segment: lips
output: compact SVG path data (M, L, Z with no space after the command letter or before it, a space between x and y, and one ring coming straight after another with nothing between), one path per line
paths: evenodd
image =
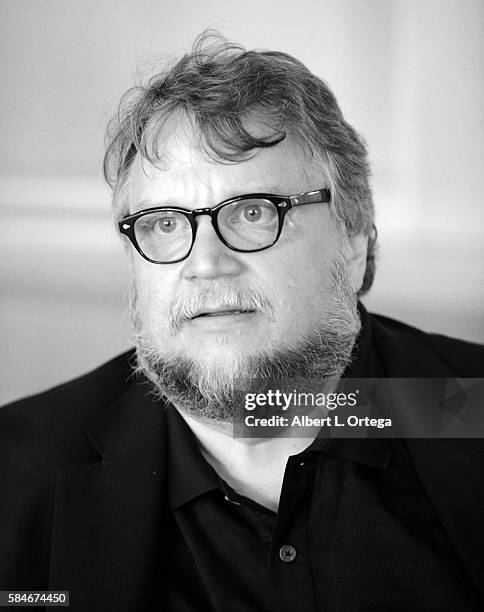
M217 310L212 310L202 311L195 314L189 320L193 320L200 317L229 316L247 314L255 313L255 311L251 309L221 309Z

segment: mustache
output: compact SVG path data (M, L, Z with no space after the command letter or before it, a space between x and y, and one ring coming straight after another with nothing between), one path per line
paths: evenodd
M269 321L274 322L274 308L272 302L262 294L256 290L243 288L224 288L220 287L216 288L215 287L204 289L197 289L187 297L181 296L171 303L168 310L169 327L172 332L176 333L182 328L184 324L198 313L209 307L214 307L233 310L256 310L261 312Z

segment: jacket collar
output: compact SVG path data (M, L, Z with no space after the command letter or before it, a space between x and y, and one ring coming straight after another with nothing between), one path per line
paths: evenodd
M154 436L158 435L166 420L164 403L155 398L147 381L134 381L128 385L123 394L111 404L104 411L85 426L84 431L100 455L105 460L111 460L141 446L146 443Z

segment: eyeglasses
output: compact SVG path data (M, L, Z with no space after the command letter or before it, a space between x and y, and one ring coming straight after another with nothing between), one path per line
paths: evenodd
M280 237L286 213L293 208L314 203L329 203L331 194L329 188L299 194L286 196L261 193L243 195L223 201L214 207L189 210L177 207L158 207L146 209L125 217L118 223L120 233L126 235L140 255L152 263L165 264L180 262L189 256L196 238L197 226L196 218L201 215L209 215L214 229L219 239L231 250L245 253L262 251L274 245Z

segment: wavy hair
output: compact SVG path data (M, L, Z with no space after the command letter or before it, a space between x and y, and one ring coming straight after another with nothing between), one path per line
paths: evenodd
M198 139L197 145L208 157L221 163L237 163L254 155L259 148L274 146L285 138L288 132L296 138L308 155L320 163L332 194L332 213L345 227L349 235L363 234L369 238L366 269L360 295L368 291L374 279L376 231L374 224L374 208L369 180L370 170L365 142L345 120L334 95L325 82L310 72L300 61L283 52L246 50L242 46L228 41L215 31L207 30L197 38L191 51L152 77L146 84L134 87L123 96L116 113L108 125L104 163L104 176L113 190L113 207L117 218L128 212L124 189L132 162L137 154L156 165L161 159L160 137L165 123L182 112L191 122ZM263 136L251 133L250 126L254 120L262 129Z

